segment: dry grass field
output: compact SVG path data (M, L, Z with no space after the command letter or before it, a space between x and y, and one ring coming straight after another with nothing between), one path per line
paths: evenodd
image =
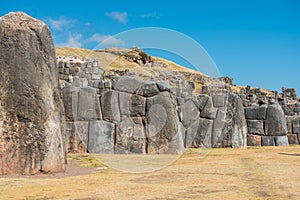
M101 171L80 175L80 168L75 174L66 176L52 175L24 177L2 177L0 180L0 198L3 199L171 199L277 199L300 199L300 146L292 146L288 147L266 147L242 149L212 149L204 158L199 151L189 150L180 158L172 164L158 171L146 173L126 173L117 171L109 167L106 168L93 157L85 155L84 156L70 155L69 158L77 165L85 165L89 167L97 167Z

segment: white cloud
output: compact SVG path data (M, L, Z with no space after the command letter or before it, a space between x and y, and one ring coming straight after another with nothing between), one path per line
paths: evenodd
M114 12L109 12L105 13L105 15L115 20L116 20L121 23L126 24L128 21L128 16L127 12L123 12L113 11Z
M83 47L84 40L83 39L82 34L75 34L73 35L69 35L67 41L68 42L58 44L55 46L62 47L64 46L69 47Z
M99 34L95 34L93 35L89 38L84 41L87 42L95 42L103 44L101 45L110 46L121 46L125 44L123 40L114 37L110 35L103 35Z
M63 16L60 16L58 20L48 19L49 22L51 26L54 30L66 30L68 29L76 24L76 20L72 19L69 19Z
M162 15L155 12L153 13L147 13L140 16L143 18L154 18L159 19Z

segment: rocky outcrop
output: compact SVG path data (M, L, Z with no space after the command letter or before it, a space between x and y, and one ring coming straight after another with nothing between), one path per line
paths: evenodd
M58 74L55 55L55 51L49 28L42 22L34 19L23 13L10 13L0 18L0 36L1 40L0 45L0 122L0 174L33 174L41 172L53 172L64 171L66 159L64 131L65 121L63 115L64 111L58 86Z

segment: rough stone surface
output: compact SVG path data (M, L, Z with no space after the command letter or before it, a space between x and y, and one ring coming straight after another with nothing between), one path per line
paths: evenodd
M115 91L107 91L103 93L102 92L101 100L101 104L103 119L112 122L120 122L120 118L119 101L119 93Z
M194 140L192 146L198 148L198 147L202 147L211 148L212 146L212 140L211 142L213 124L213 120L205 119L201 119L200 117L199 121L199 125L198 127L196 137L195 135Z
M298 139L297 134L289 134L288 136L287 134L289 144L293 144L298 145L299 143Z
M146 116L147 122L147 131L146 135L148 139L148 147L147 152L151 154L152 153L166 153L170 151L175 151L180 150L180 141L178 141L178 145L171 144L174 149L171 149L170 143L175 139L178 138L178 126L179 122L177 114L176 109L175 103L171 97L169 92L162 92L157 95L149 98L148 98L146 102L146 108L147 112Z
M287 134L287 128L286 121L284 113L282 109L278 104L273 104L275 105L269 105L267 111L267 118L265 124L265 134L269 136L282 136Z
M126 117L123 121L119 123L116 129L116 140L115 153L129 154L130 153L137 154L141 154L146 153L146 139L145 132L142 120L142 118L140 117L130 118L132 117Z
M88 152L90 153L105 154L113 154L114 152L114 145L115 137L114 139L115 131L115 125L112 123L105 121L90 121L89 123L88 144Z
M292 122L295 118L294 116L284 116L286 117L287 129L287 134L292 134L293 133L293 129Z
M79 153L83 154L87 152L87 145L88 129L89 129L87 121L77 121L73 122L66 122L66 144L67 152L70 153Z
M275 143L274 136L262 136L262 146L275 146Z
M58 86L58 72L55 55L55 50L49 29L43 22L34 19L23 13L20 12L16 13L10 13L2 17L0 21L0 48L1 52L0 57L0 119L1 123L0 144L0 174L33 174L41 172L53 172L64 171L66 159L65 154L65 140L64 136L65 124L63 114L63 107Z
M212 99L214 107L224 107L226 103L227 96L224 94L215 94L217 95L212 95Z
M215 117L213 125L212 140L212 147L222 147L223 138L222 133L224 127L226 120L225 122L226 112L227 112L226 108L219 108L217 112L216 119Z
M199 118L200 113L198 109L192 100L187 100L189 101L185 102L181 109L182 111L182 122L185 127L189 127L193 122Z
M78 101L77 116L77 120L84 121L95 120L99 120L102 118L101 113L99 98L97 97L97 93L95 88L87 87L83 87L85 88L80 88L78 95Z
M203 112L201 111L205 108L204 107L207 103L210 98L211 100L212 107L213 105L212 101L211 96L203 94L199 94L194 101L195 101L195 103L200 111Z
M246 119L255 120L264 120L266 119L266 115L267 107L265 106L253 106L251 107L246 107L245 109L245 113Z
M69 87L64 87L62 90L64 107L65 111L65 116L66 120L75 121L77 120L78 99L79 88L71 86L67 86Z
M261 120L247 120L248 130L248 132L249 134L264 135L264 122Z
M198 119L194 121L186 130L185 140L184 143L186 148L190 148L193 147L193 140L194 142L196 135L197 137L197 133L199 128L199 120L201 119L197 118Z
M250 146L260 146L262 145L262 141L261 141L262 139L260 135L254 135L248 134L247 137L247 145Z
M149 97L151 97L158 94L159 92L159 90L155 81L146 81L148 82L144 82L138 90L138 94L142 96Z
M215 119L216 117L217 112L216 108L214 108L212 100L213 99L209 96L207 99L207 100L205 104L201 110L200 117L205 118L211 119ZM199 105L201 105L200 103Z
M245 148L247 145L247 125L244 112L243 103L241 98L233 94L229 94L228 97L227 103L224 109L219 108L218 112L217 117L214 121L213 129L213 133L212 137L213 147L224 147L241 148Z
M276 136L274 137L275 141L275 146L288 146L289 145L288 138L286 135L284 136Z
M127 76L123 76L115 83L113 87L115 90L130 93L134 93L141 87L142 83L139 79L132 77Z
M170 91L171 89L171 87L169 81L159 80L157 81L156 82L157 86L159 90L159 91L163 92L164 91Z
M300 118L295 118L297 119L292 120L292 125L293 133L296 134L300 134Z
M120 114L122 115L139 117L137 116L145 116L145 112L146 100L144 97L138 95L120 92L119 94L119 98Z

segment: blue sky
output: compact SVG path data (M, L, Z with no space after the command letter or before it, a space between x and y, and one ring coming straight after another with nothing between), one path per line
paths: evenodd
M171 29L185 34L200 43L210 55L218 67L221 75L233 77L236 84L241 85L248 85L267 88L273 90L281 90L281 86L296 87L300 95L300 3L296 0L249 0L241 1L231 0L221 1L213 0L209 1L195 0L176 1L172 0L154 0L148 1L142 0L80 1L61 1L53 0L48 2L29 0L0 0L0 16L12 11L23 11L34 17L44 21L50 26L56 45L89 48L93 49L97 44L108 37L133 28L150 27L159 27ZM110 42L116 46L122 46L122 41L115 39Z

